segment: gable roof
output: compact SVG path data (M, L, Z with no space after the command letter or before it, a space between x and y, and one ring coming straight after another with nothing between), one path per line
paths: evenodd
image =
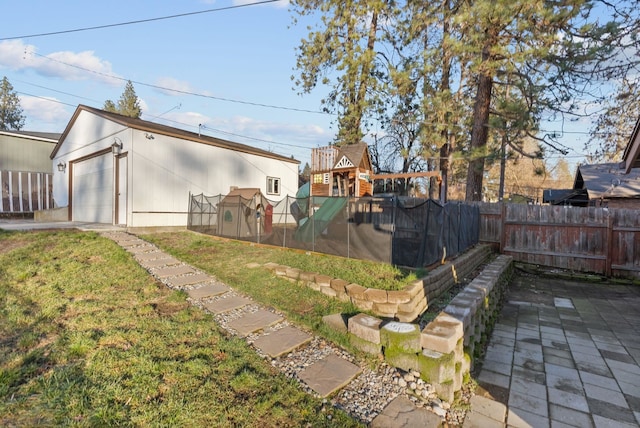
M62 134L58 133L45 132L27 131L5 130L0 131L0 135L4 135L9 136L29 139L42 141L44 142L57 143L59 139Z
M365 142L360 142L362 143L342 145L339 149L333 169L337 169L349 167L353 167L364 168L370 170L371 168L371 162L369 157L368 146Z
M606 164L584 165L578 166L574 187L574 189L586 189L591 200L602 198L640 198L640 169L635 169L626 175L620 164L616 163L604 163Z
M126 116L83 105L78 105L72 117L60 138L50 157L53 159L57 153L61 144L66 138L73 126L82 111L86 111L103 118L133 129L144 131L177 138L189 141L227 149L239 152L266 157L292 163L299 164L298 160L246 145L216 138L144 120Z
M623 154L623 161L625 168L625 173L630 173L633 168L640 168L640 117L635 126L629 141L627 145Z

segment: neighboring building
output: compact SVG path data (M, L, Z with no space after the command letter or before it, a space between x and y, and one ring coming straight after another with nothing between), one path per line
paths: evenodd
M639 119L631 136L620 163L608 163L578 166L574 183L573 189L551 190L545 190L543 196L543 202L556 205L591 206L600 206L612 208L623 208L640 209L640 119Z
M278 200L297 192L299 161L245 145L80 105L75 112L51 155L54 164L54 198L57 206L68 207L69 220L115 224L131 227L186 226L190 194L218 195L227 193L233 188L258 188L267 198Z
M2 191L2 198L0 202L0 213L30 213L36 210L49 208L53 208L52 195L52 166L50 155L56 144L61 134L57 133L10 131L0 131L0 187Z

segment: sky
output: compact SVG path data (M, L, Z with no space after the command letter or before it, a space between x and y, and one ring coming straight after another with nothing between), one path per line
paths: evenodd
M302 166L309 161L312 148L329 145L336 133L335 116L321 113L321 99L328 92L320 87L310 94L299 95L290 76L295 74L296 48L308 32L306 27L311 21L293 25L288 0L249 6L257 0L112 0L108 2L25 0L4 5L0 30L0 78L5 75L19 96L26 120L23 130L62 133L79 103L102 109L107 99L118 102L127 80L131 80L142 107L142 119L249 145L299 159ZM572 163L580 161L589 126L583 122L562 126L557 123L544 124L545 131L554 132L564 131L557 141L573 150L564 157ZM110 25L144 20L152 21L114 26ZM108 27L83 31L72 31L101 26ZM152 19L186 14L168 19Z

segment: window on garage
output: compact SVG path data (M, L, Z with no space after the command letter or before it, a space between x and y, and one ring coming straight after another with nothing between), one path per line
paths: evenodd
M267 194L272 195L280 195L280 178L272 177L267 177Z

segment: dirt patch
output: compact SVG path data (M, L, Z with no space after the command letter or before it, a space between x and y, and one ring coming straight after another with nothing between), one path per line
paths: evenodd
M188 302L160 302L154 303L152 305L155 311L159 314L163 316L169 316L181 311L189 306Z
M21 248L27 246L29 243L29 241L25 239L18 239L16 240L11 240L0 242L0 254L7 253L13 250Z

